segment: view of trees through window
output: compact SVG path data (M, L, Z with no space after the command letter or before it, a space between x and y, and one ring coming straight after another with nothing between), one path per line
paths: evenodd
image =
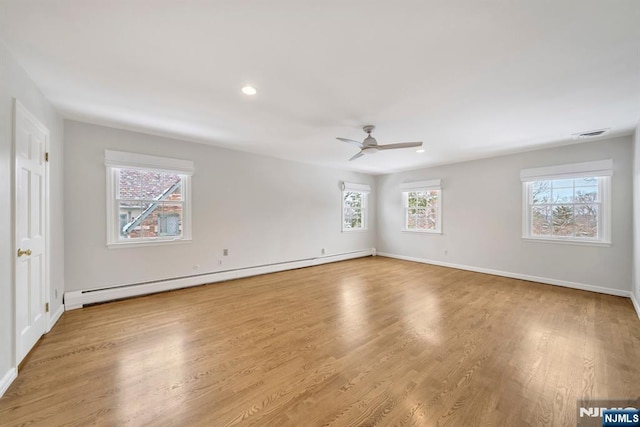
M598 219L601 202L599 192L599 179L595 177L582 177L583 178L549 180L545 181L535 181L530 184L530 191L529 202L531 226L531 235L536 236L570 237L575 238L598 238Z
M431 190L429 191L414 191L405 193L405 228L408 230L437 230L437 220L439 197L440 190Z
M367 193L351 191L343 191L343 229L360 229L364 228L364 205L366 194Z
M118 169L117 207L119 219L119 235L121 239L138 239L177 236L181 236L182 232L183 199L182 194L182 181L180 175L147 170L129 169Z

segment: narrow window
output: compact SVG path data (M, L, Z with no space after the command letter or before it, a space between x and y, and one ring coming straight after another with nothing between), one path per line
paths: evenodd
M343 183L342 202L342 231L346 231L367 230L368 196L370 190L370 185L349 183Z

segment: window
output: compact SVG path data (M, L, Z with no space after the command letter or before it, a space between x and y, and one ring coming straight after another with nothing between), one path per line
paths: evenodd
M610 217L611 203L609 195L613 164L611 160L600 161L523 170L521 174L524 195L523 238L573 243L610 244Z
M342 196L342 231L367 230L367 198L370 191L370 186L365 184L357 184L344 182Z
M437 179L435 180L405 183L401 184L400 188L403 190L403 231L435 233L441 233L441 180Z
M190 240L190 180L194 164L190 161L164 158L138 154L105 150L105 162L107 169L107 205L108 209L107 222L107 246L129 246L139 244L162 243Z

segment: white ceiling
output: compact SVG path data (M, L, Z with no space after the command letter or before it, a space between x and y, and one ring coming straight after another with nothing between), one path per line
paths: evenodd
M381 173L570 143L573 132L612 127L612 134L630 134L640 118L640 0L519 0L487 1L262 0L210 1L184 0L1 0L0 5L0 38L43 92L65 117L332 167ZM381 152L347 163L357 148L336 140L337 136L363 140L362 124L375 124L378 143L424 140L426 152L418 155L414 149ZM239 90L247 82L258 88L258 95L250 99Z

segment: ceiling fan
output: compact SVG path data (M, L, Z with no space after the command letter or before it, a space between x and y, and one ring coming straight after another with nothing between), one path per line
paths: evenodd
M348 161L352 161L366 154L371 154L381 150L395 149L417 147L422 146L423 142L410 142L379 145L374 137L371 136L371 132L375 129L375 125L367 125L362 128L367 133L367 137L361 142L345 138L338 137L337 139L356 146L361 150Z

